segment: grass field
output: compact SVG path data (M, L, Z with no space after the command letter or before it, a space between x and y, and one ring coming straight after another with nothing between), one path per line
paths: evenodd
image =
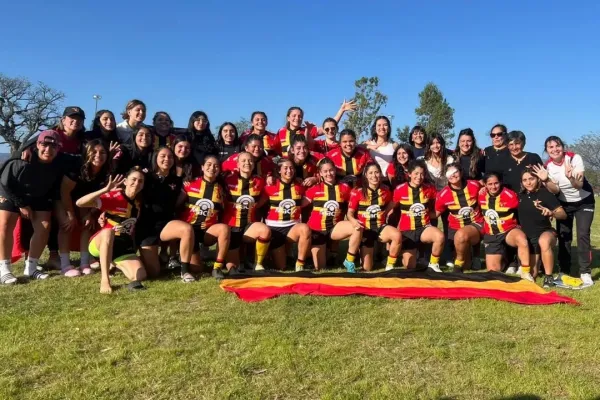
M147 291L132 293L122 288L107 296L98 293L99 275L76 279L54 277L47 281L0 288L0 399L219 399L223 398L282 399L361 399L365 398L426 399L600 399L600 352L598 344L600 333L600 285L581 291L561 291L581 302L581 306L524 306L488 300L451 301L435 300L392 300L362 297L327 298L319 297L285 297L249 305L222 291L212 278L186 285L174 279L146 283ZM114 283L125 284L124 277L116 276ZM599 234L594 234L595 245L600 244ZM600 217L595 222L596 233L600 226ZM596 267L593 276L597 280L599 271Z

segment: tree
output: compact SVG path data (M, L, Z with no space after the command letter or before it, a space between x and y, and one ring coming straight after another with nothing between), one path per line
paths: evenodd
M379 77L363 77L355 82L355 94L353 99L356 103L356 109L348 117L344 125L346 129L351 129L356 132L358 141L362 142L364 138L370 136L370 129L372 124L379 112L381 108L387 104L388 97L379 90Z
M34 84L25 78L10 78L0 73L0 137L4 140L1 144L8 144L13 152L20 147L21 143L26 141L42 129L49 127L57 123L59 116L60 106L65 97L64 93L51 88L42 82Z
M402 128L397 128L396 133L397 131L397 141L401 143L408 143L409 141L410 129L411 129L409 125L406 125Z
M569 146L569 149L575 153L580 155L584 161L586 170L585 174L586 178L593 187L595 191L600 191L600 132L592 132L587 134L578 139L574 144Z
M251 121L244 117L240 117L240 119L234 123L238 131L238 134L241 136L243 132L244 132L252 127Z
M454 109L449 104L435 83L429 82L419 94L420 104L415 110L417 117L418 124L424 126L427 132L435 132L441 134L445 139L448 145L451 143L455 135L451 130L454 128Z

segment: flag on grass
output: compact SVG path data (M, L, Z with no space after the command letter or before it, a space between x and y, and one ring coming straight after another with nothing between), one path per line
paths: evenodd
M276 272L238 274L225 278L220 285L223 290L234 293L243 301L256 302L287 294L331 296L363 295L380 297L412 299L416 298L449 299L487 298L523 304L536 305L563 303L578 304L574 299L546 291L534 283L497 272L489 272L462 274L456 273L437 273L426 270L395 270L381 273L325 273L317 274L309 272L288 273Z

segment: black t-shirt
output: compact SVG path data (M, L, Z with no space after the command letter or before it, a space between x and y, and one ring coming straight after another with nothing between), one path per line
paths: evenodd
M502 158L506 156L511 156L507 147L500 150L495 149L493 146L485 147L485 173L496 172L501 174L504 170L502 163Z
M555 195L551 194L545 187L541 187L537 192L519 194L519 205L518 209L519 221L522 229L529 238L534 238L538 237L545 231L553 229L550 219L543 216L540 210L535 207L535 201L540 201L540 205L547 208L552 211L560 207L560 203Z
M471 173L471 156L467 155L461 155L458 161L459 161L461 168L463 176L467 179L480 180L483 176L485 168L485 158L481 155L475 166L474 174Z
M412 148L415 159L423 159L425 154L425 147L419 148L412 146Z
M526 152L524 158L518 163L509 153L503 156L499 156L497 160L501 161L502 169L501 171L495 171L501 173L502 175L504 186L518 193L521 189L521 175L526 167L539 164L543 164L539 155L535 153L530 153Z
M183 182L182 177L178 177L174 174L171 174L166 177L159 176L152 172L147 174L144 186L143 196L144 204L152 214L152 217L161 221L169 221L174 218L176 202L182 190Z

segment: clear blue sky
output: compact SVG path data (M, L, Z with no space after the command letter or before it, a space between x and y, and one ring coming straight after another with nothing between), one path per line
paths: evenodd
M474 128L481 146L489 145L488 129L498 121L527 134L528 150L539 152L545 136L558 133L569 141L592 130L600 131L600 24L600 3L593 1L430 1L418 3L403 1L313 1L303 2L269 1L258 2L226 1L170 2L150 0L142 2L74 2L33 0L2 4L2 44L0 48L0 72L10 76L22 76L46 83L67 93L66 105L81 105L92 118L94 107L93 93L102 94L100 106L120 114L129 98L141 98L148 106L148 122L156 110L168 110L178 126L184 126L193 110L207 111L214 133L218 123L250 116L253 110L267 111L270 131L283 126L286 109L294 104L304 108L306 119L319 123L336 112L342 99L353 95L353 81L363 76L379 76L381 90L390 97L383 114L394 115L393 128L414 123L419 92L428 81L436 82L455 111L456 132L464 127Z

